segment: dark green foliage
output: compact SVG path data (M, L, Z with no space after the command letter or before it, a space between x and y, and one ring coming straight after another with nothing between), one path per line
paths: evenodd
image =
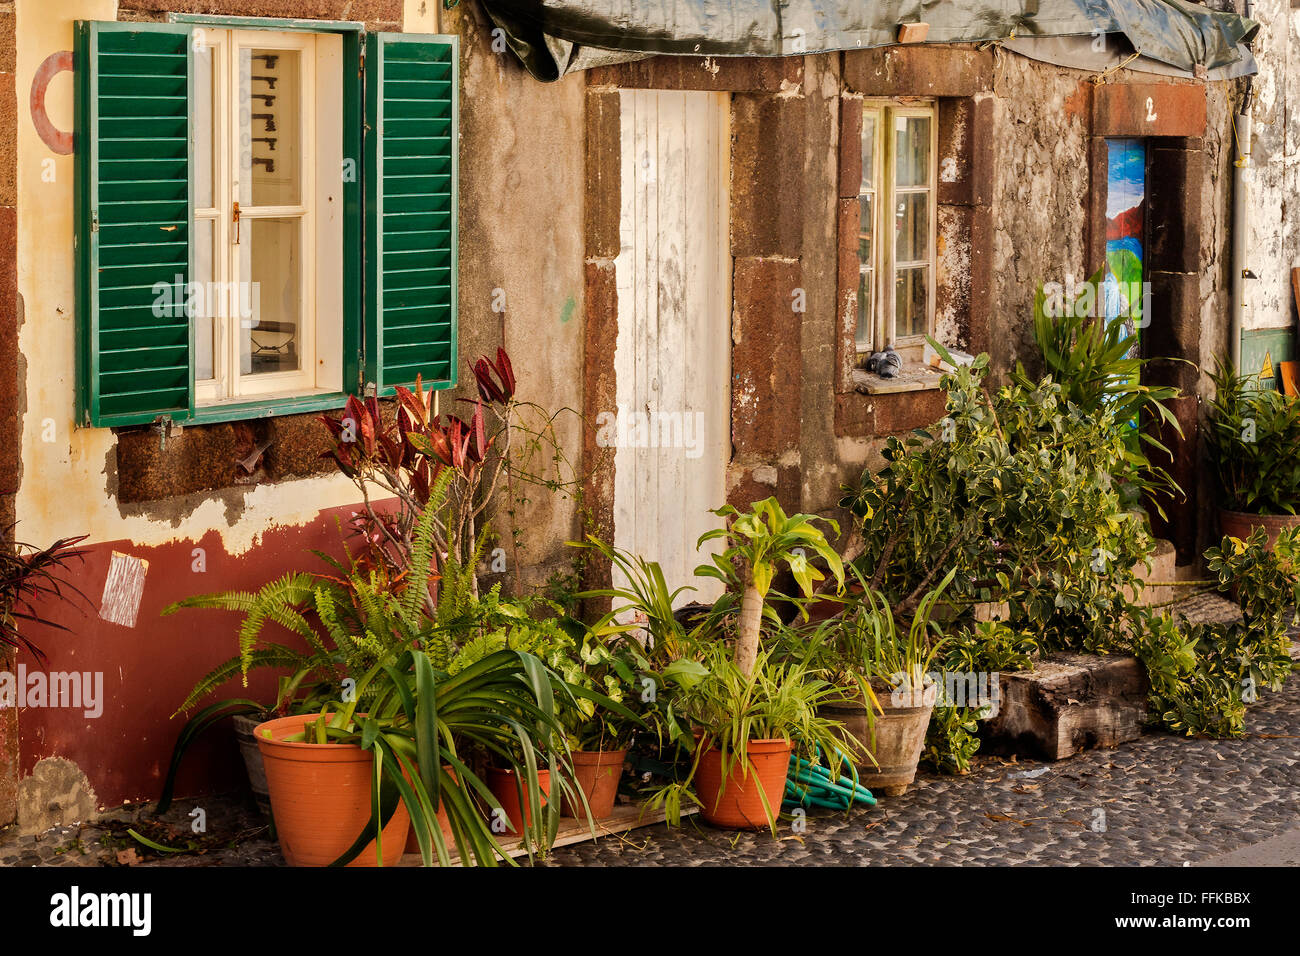
M1255 514L1296 514L1300 499L1300 401L1273 390L1258 388L1254 376L1239 375L1231 365L1220 363L1212 377L1217 393L1210 404L1205 435L1215 476L1220 504L1224 509Z
M942 421L905 439L891 438L883 454L888 464L877 474L867 473L842 502L859 517L866 548L856 563L905 614L914 609L920 594L951 569L956 571L947 600L960 608L982 601L1008 601L1012 628L1033 632L1044 647L1099 646L1115 634L1126 608L1125 591L1138 586L1133 568L1150 552L1151 539L1143 516L1125 509L1112 475L1128 466L1124 430L1105 405L1091 414L1066 401L1059 385L1047 379L1033 388L1014 383L988 395L983 385L987 355L943 378L948 412Z

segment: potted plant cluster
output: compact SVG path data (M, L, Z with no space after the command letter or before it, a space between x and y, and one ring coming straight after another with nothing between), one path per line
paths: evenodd
M1223 535L1245 540L1255 528L1264 528L1271 548L1281 530L1300 525L1300 454L1300 400L1268 388L1260 387L1256 376L1239 375L1230 365L1220 364L1212 376L1216 393L1209 407L1206 436L1219 496L1219 525Z
M862 784L887 796L901 796L914 780L938 693L932 666L944 643L931 614L956 572L950 570L940 584L924 596L907 629L901 629L886 598L863 581L857 568L851 568L859 583L843 612L819 624L811 634L788 628L782 649L834 684L852 689L846 700L823 703L822 712L843 724L843 733L864 755L857 768Z

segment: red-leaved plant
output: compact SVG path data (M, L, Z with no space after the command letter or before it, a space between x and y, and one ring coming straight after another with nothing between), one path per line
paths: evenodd
M351 524L375 558L399 575L409 560L416 519L429 503L430 494L445 470L451 472L444 501L434 503L441 513L434 532L436 575L441 575L449 556L465 567L473 561L480 533L509 454L515 378L505 350L499 348L495 362L483 357L472 365L480 397L465 401L474 408L468 420L452 414L434 414L434 390L426 390L418 375L413 389L397 386L395 412L387 416L377 398L350 398L340 417L321 416L334 441L325 453L356 484L363 497L364 511L353 516ZM374 503L374 497L390 495L396 499L394 507Z

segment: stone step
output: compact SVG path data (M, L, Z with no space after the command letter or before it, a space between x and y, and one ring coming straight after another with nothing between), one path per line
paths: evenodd
M980 723L981 751L1058 761L1086 749L1112 747L1139 737L1145 716L1148 685L1145 669L1135 657L1124 655L1099 655L1060 653L1045 656L1033 670L999 674L997 714Z

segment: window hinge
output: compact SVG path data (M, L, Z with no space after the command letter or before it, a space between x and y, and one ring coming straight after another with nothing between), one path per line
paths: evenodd
M377 396L377 385L373 382L366 382L363 387L363 397L369 398Z
M97 211L91 213L90 232L98 232L99 228L99 223Z

